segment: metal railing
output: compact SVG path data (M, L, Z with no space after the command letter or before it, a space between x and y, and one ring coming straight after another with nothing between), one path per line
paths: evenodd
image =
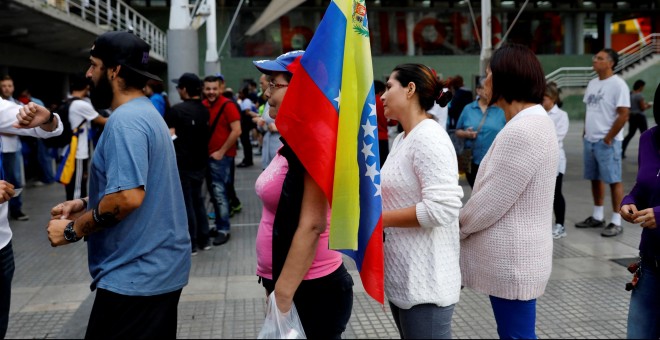
M121 0L45 0L48 4L64 12L69 15L75 15L92 24L106 31L132 31L151 46L151 56L155 59L162 61L167 61L167 56L166 33L161 30L142 15L129 6Z
M653 33L619 51L619 61L614 70L615 74L621 72L650 56L656 54L660 54L660 33ZM556 82L559 88L566 87L586 87L589 81L597 76L592 67L562 67L546 75L546 80Z

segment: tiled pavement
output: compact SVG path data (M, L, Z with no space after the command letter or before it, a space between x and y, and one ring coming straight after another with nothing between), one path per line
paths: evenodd
M624 235L609 239L599 237L599 230L578 230L573 227L574 223L587 217L591 211L590 183L581 179L582 167L581 122L572 122L565 144L569 165L564 181L564 192L567 202L567 238L555 241L553 271L546 293L538 300L537 333L540 338L623 338L625 333L629 294L623 287L630 277L623 266L609 260L614 258L635 257L640 228L626 224ZM24 192L24 206L31 219L26 222L11 221L16 262L8 338L82 338L94 295L89 290L89 275L87 271L86 249L83 243L57 248L50 248L44 229L50 207L64 197L64 189L58 185L27 188ZM258 333L264 317L265 295L255 276L254 244L261 206L254 193L253 184L260 171L258 166L237 170L236 190L243 203L243 211L232 218L232 238L227 244L199 253L193 260L189 284L184 290L179 307L178 338L254 338ZM381 306L369 298L361 287L354 264L348 263L356 283L353 313L344 338L399 338L387 305ZM452 317L454 338L492 338L498 335L487 296L465 289ZM636 172L636 141L633 141L623 167L625 189L629 191ZM466 199L471 191L463 180Z

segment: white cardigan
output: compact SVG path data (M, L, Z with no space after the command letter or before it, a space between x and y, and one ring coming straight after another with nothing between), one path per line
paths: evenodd
M480 165L471 198L460 212L461 234L461 268L464 285L482 293L510 300L532 300L542 295L551 274L553 241L551 234L552 208L558 159L558 144L554 125L540 105L536 105L520 112L500 131Z
M417 218L422 228L386 228L384 245L385 267L385 290L388 300L399 308L408 309L417 304L435 304L439 306L448 306L459 302L461 279L459 264L459 235L458 218L463 192L458 183L457 163L454 148L446 132L434 120L426 119L421 122L405 137L403 132L395 140L381 173L381 185L384 210L393 210L415 206Z

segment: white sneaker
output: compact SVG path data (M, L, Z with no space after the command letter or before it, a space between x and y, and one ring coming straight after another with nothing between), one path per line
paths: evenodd
M553 229L552 234L554 239L557 239L562 238L567 236L567 234L564 226L560 224L555 224L553 227Z

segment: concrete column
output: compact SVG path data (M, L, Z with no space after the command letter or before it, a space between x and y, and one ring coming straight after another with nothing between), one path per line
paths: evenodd
M203 77L207 75L212 75L220 72L220 66L218 53L217 40L216 10L216 4L215 0L211 0L206 2L209 8L210 14L206 22L206 54Z
M569 14L565 14L563 18L564 31L563 42L564 55L571 55L576 53L575 49L576 45L575 40L580 38L576 34L575 29L575 25L574 27L575 20L574 16Z
M167 34L168 66L168 79L163 79L167 84L169 102L173 105L181 101L176 90L176 85L171 81L186 72L199 73L199 64L198 35L197 30L191 28L187 29L168 29Z
M606 48L611 48L612 46L612 41L611 37L612 35L611 30L612 18L612 14L613 13L609 12L604 14L604 20L603 25L604 25L603 29L604 35L603 40L605 49Z
M577 13L574 18L574 27L576 40L575 43L575 53L582 56L585 52L584 39L584 25L585 13Z
M492 54L492 25L491 0L482 0L481 3L482 33L481 31L482 43L482 47L480 57L480 75L485 75L486 69L486 63Z
M407 51L406 55L409 56L413 56L415 55L415 51L414 36L413 34L415 22L414 17L414 13L410 12L406 13L406 27L407 47Z

